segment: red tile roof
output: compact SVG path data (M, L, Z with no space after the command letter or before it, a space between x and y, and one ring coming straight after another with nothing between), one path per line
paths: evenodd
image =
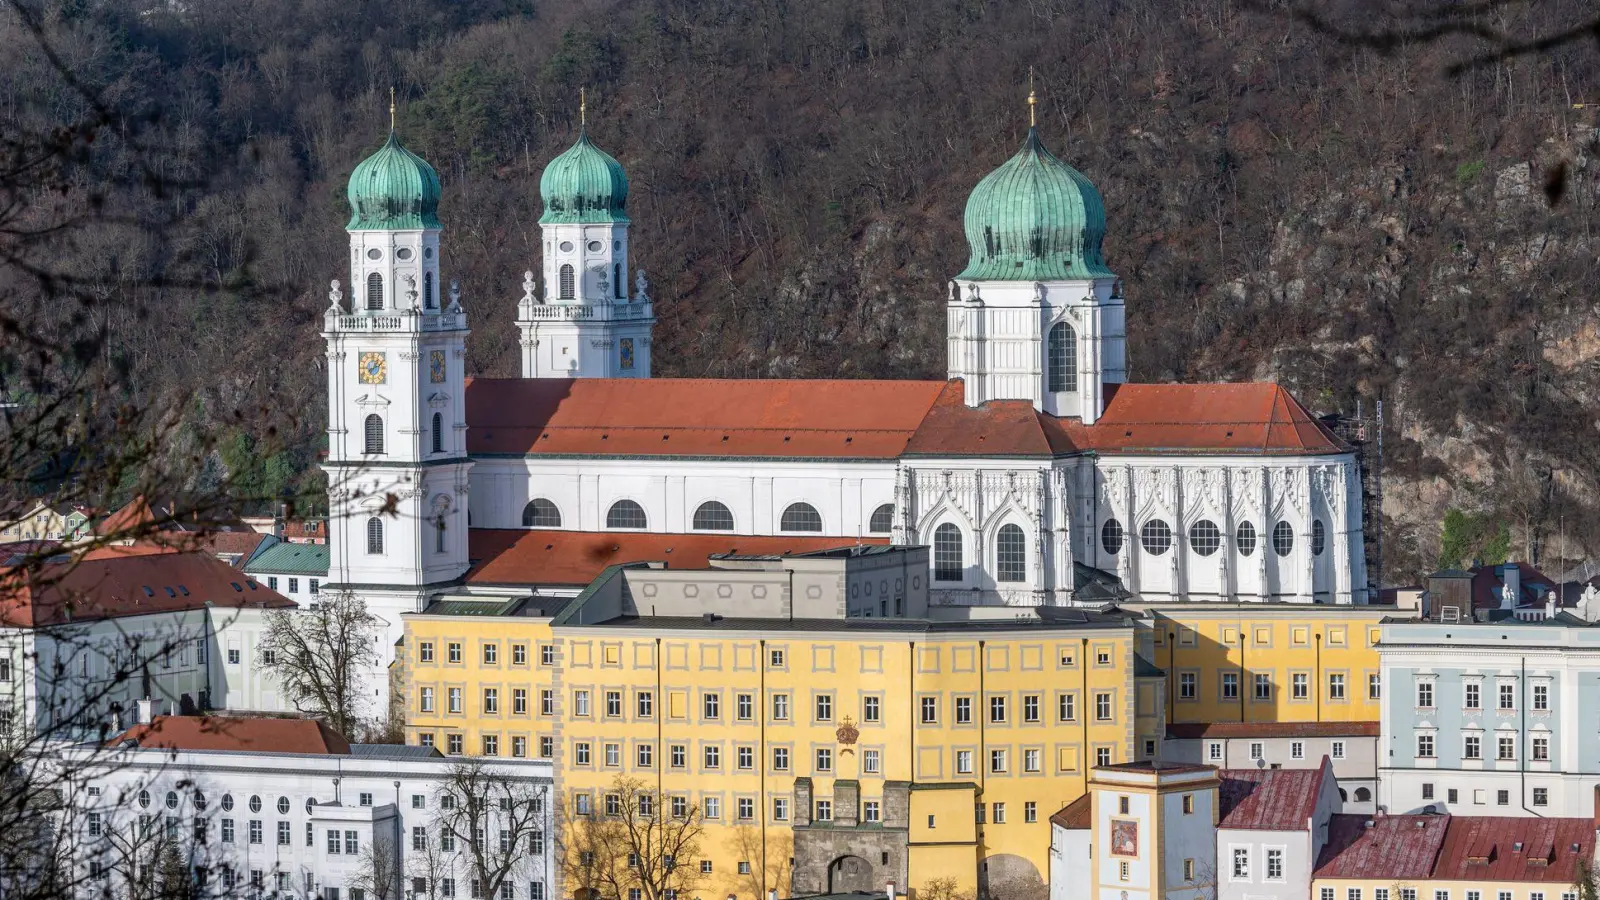
M1282 738L1305 737L1378 737L1380 722L1253 722L1248 723L1175 723L1167 726L1167 736L1172 739Z
M1314 878L1348 878L1409 880L1429 878L1444 840L1450 816L1415 816L1407 815L1372 817L1356 815L1334 815L1331 819L1327 842L1319 855ZM1368 820L1374 823L1372 827L1365 827Z
M1092 794L1085 793L1050 817L1052 824L1068 830L1085 830L1090 828L1092 823Z
M473 379L466 384L469 454L686 455L728 457L801 457L893 459L899 455L947 383L942 381L745 380L718 379Z
M963 456L1048 456L1090 451L1102 453L1162 453L1321 454L1345 452L1348 448L1279 386L1270 383L1112 385L1105 414L1093 425L1038 413L1027 400L992 401L975 408L965 405L963 381L918 381L648 379L468 379L468 451L473 454L535 454L892 459L904 454Z
M1595 823L1592 819L1560 818L1451 817L1433 872L1433 878L1465 881L1574 883L1578 861L1592 858L1595 841Z
M0 624L11 627L35 627L202 608L206 604L226 608L261 605L267 608L291 608L295 602L251 581L241 572L204 552L179 552L155 546L101 547L79 559L27 568L13 568L0 573Z
M470 583L533 585L587 585L609 565L661 560L676 568L704 568L714 554L780 555L838 548L857 544L856 538L843 537L755 536L696 533L583 532L510 529L470 529L469 552L473 565L464 578ZM887 544L886 536L861 539L864 544Z
M1325 756L1317 769L1228 769L1220 771L1221 783L1219 798L1221 812L1219 827L1242 830L1307 830L1325 782L1333 779L1330 760Z
M156 716L150 724L134 726L110 741L108 746L119 746L131 740L143 749L158 748L189 751L248 751L268 753L346 755L351 752L347 739L316 720L307 719L204 716Z

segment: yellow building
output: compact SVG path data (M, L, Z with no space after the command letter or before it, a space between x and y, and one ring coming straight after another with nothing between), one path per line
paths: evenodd
M1166 721L1170 724L1190 723L1379 722L1381 690L1378 647L1381 620L1394 612L1390 607L1262 603L1185 603L1181 604L1126 604L1125 610L1142 614L1149 631L1148 660L1167 674Z
M1160 672L1134 658L1135 624L1125 615L1070 609L989 611L995 619L930 619L920 575L892 590L906 597L905 617L870 617L872 610L845 610L852 586L927 570L898 557L927 548L856 548L816 559L730 560L709 571L615 566L571 602L453 598L407 616L403 661L408 743L431 743L447 753L550 756L567 810L577 815L604 813L619 777L638 779L673 809L698 809L706 821L694 891L704 896L756 898L776 887L783 895L875 889L891 881L915 894L935 879L951 878L961 893L1043 894L1050 837L1049 815L1085 792L1088 767L1138 759L1143 731L1159 737L1163 686Z

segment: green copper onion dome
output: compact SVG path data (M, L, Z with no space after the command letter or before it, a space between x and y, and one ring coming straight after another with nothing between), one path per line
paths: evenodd
M393 131L380 149L357 165L348 183L347 198L354 212L346 230L379 230L440 228L437 213L441 190L438 175L430 164L401 145Z
M540 177L540 192L545 208L539 224L629 223L625 208L628 192L628 182L621 163L589 141L585 130L581 130L577 143L549 163Z
M981 180L970 195L964 212L964 227L970 250L970 260L959 279L1039 281L1115 277L1103 262L1102 243L1107 226L1103 200L1088 178L1052 155L1040 141L1035 128L1030 128L1022 148L1016 155Z

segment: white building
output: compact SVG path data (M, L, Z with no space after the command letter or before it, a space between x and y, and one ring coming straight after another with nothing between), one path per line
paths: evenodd
M1124 335L1128 302L1102 255L1105 207L1089 180L1048 153L1032 129L1019 152L978 184L964 211L971 261L949 285L948 379L940 381L650 379L652 307L641 273L629 292L627 181L620 164L583 135L541 178L543 261L529 266L517 315L524 353L521 379L467 378L463 370L466 327L458 296L435 297L445 247L438 224L439 182L433 169L390 137L350 178L351 298L334 285L324 327L329 363L330 571L325 589L358 592L397 639L401 612L420 610L438 592L552 584L551 569L567 570L574 591L608 563L647 559L640 543L679 549L705 537L728 542L722 552L777 553L813 538L931 545L930 598L935 605L1070 605L1082 565L1111 572L1146 600L1280 600L1350 604L1366 602L1359 478L1353 452L1276 384L1129 384ZM579 534L573 542L543 537L552 530Z
M120 884L168 842L214 895L319 897L323 900L364 900L370 896L481 897L467 845L446 832L460 831L459 819L449 829L444 825L465 800L451 770L462 763L422 747L352 744L313 720L158 716L151 724L136 726L107 747L81 746L62 751L66 787L60 834L72 845L81 896L90 897ZM549 762L495 759L485 839L498 846L502 831L516 828L518 861L494 896L500 900L546 900L558 882L550 852L554 844ZM403 881L399 890L376 891L373 878ZM524 824L507 826L511 815L524 817Z
M156 548L111 547L93 551L77 562L66 560L8 576L22 583L7 586L10 601L0 616L0 724L49 738L71 738L132 723L137 701L148 700L161 712L194 712L213 708L280 709L274 683L256 667L254 653L269 611L294 607L294 602L257 584L240 571L204 552L177 552Z

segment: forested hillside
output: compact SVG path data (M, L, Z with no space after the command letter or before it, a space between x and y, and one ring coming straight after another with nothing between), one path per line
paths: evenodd
M88 281L131 399L186 398L190 430L232 433L210 466L248 472L270 493L314 477L325 387L319 329L330 279L345 277L345 177L387 134L389 87L398 90L400 135L442 174L446 278L459 278L472 325L468 370L503 376L516 371L514 312L524 269L537 269L540 168L575 138L579 87L589 88L589 134L628 168L635 266L647 270L660 319L653 356L660 376L943 377L945 281L965 263L959 219L968 190L1017 148L1026 128L1027 68L1035 69L1045 143L1098 184L1111 217L1105 255L1126 283L1133 376L1140 381L1278 379L1320 414L1386 401L1387 580L1406 581L1437 561L1446 507L1476 514L1485 534L1508 525L1515 554L1536 539L1551 570L1563 516L1569 559L1600 548L1596 487L1600 482L1600 288L1595 132L1600 54L1588 43L1447 74L1471 47L1452 40L1405 42L1384 54L1333 40L1276 9L1217 0L233 0L54 0L41 20L48 47L126 125L93 146L95 179L64 185L50 204L88 206L148 227L135 233L90 228L37 250ZM33 33L0 28L0 128L42 131L84 115L85 100L66 87ZM1498 12L1507 30L1554 31L1593 12L1580 0L1551 0ZM8 312L47 319L61 311L20 284L0 285ZM273 425L236 426L236 408L269 409Z

